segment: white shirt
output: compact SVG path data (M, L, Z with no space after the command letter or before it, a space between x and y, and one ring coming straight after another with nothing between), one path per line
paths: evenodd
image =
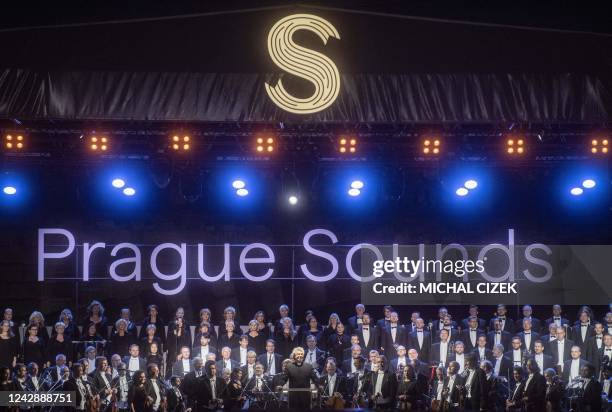
M263 378L259 377L254 378L256 379L255 386L258 390L262 390L263 388L262 379Z
M381 394L384 372L380 371L378 371L377 374L377 382L376 382L374 394Z
M240 347L240 366L242 366L246 365L247 361L247 354L248 350L249 349Z
M81 399L80 403L77 407L78 410L84 410L85 408L86 397L87 391L81 379L76 379L76 382L77 388L81 396Z
M31 380L36 390L39 390L39 385L37 376L31 376Z
M542 352L541 354L535 354L535 360L537 364L540 369L540 371L544 371L543 356Z
M485 360L486 358L486 348L478 347L479 356L481 360Z
M502 357L496 358L495 357L494 367L494 371L495 375L499 375L501 364L501 362L503 358L503 355Z
M186 373L190 372L190 360L188 359L183 359L182 362L183 374L188 374Z
M199 353L200 353L199 357L202 359L206 359L206 358L210 351L209 349L210 349L209 345L205 346L200 346L200 348Z
M477 342L477 331L475 330L470 329L469 333L470 339L471 342L473 347L475 347Z
M524 339L526 348L528 351L531 347L531 332L525 332L524 335Z
M268 374L270 375L274 375L276 374L275 369L275 358L274 354L266 353L266 355L268 359Z
M608 356L610 360L611 358L612 360L612 347L605 347L603 351L603 356Z
M597 349L601 349L601 348L603 344L603 336L596 335L594 339L597 347Z
M152 379L151 381L156 397L156 398L155 402L153 406L153 410L158 410L160 405L161 400L160 389L159 387L156 379Z
M391 334L393 343L397 342L396 341L397 331L398 326L396 324L395 326L391 325L390 326Z
M458 373L462 373L464 369L465 361L465 357L463 353L461 354L455 354L455 361L458 362L460 367Z
M89 361L88 363L87 374L90 374L95 371L95 359L88 359Z
M555 324L558 326L562 326L561 323L561 317L554 317L553 319Z
M216 377L215 379L214 377L210 379L210 383L211 387L212 398L213 400L217 398L216 389Z
M475 370L471 369L469 370L468 371L468 375L466 379L466 385L467 392L466 394L467 398L471 398L471 391L472 381L475 375Z
M453 386L456 376L456 374L449 376L448 387L447 385L448 389L447 401L450 402L451 400L451 390Z
M311 350L309 349L307 353L305 358L305 362L311 364L311 365L315 365L317 361L316 352L316 350Z
M522 363L522 355L520 349L513 349L513 362L515 366L520 366Z
M366 347L368 346L370 338L370 330L369 326L365 326L367 327L362 327L362 331L364 343Z
M404 356L402 357L398 357L397 366L398 368L400 365L405 366L406 364L406 357Z
M418 328L416 332L419 348L420 349L421 349L423 345L423 339L424 335L423 330L418 330Z
M140 366L139 359L138 357L130 357L128 364L128 368L127 369L131 372L133 372L138 371Z
M253 377L254 373L254 364L247 364L247 378L250 379Z
M525 384L525 389L527 389L529 384L531 381L533 377L533 375L531 372L528 376L528 378Z
M499 332L496 331L494 334L494 344L496 345L501 343L501 335L502 337L501 331Z
M231 359L224 359L223 362L223 369L231 371Z
M329 376L328 377L328 388L327 388L329 396L333 395L334 392L333 391L335 385L336 379L336 374L333 375Z
M441 400L442 396L442 392L444 387L444 382L441 380L439 380L437 386L437 393L436 398L437 400Z
M357 372L357 370L354 363L354 359L352 358L350 359L351 369L351 373L353 373Z
M580 359L573 359L572 358L571 363L569 378L570 381L579 376L580 372Z
M565 339L562 341L557 341L558 355L558 365L564 366L563 365L564 347L565 343Z
M446 359L448 352L448 342L442 342L441 340L440 345L440 364L441 362L444 367L446 363Z
M582 325L581 323L581 333L582 341L584 342L586 340L586 336L588 328L589 325Z

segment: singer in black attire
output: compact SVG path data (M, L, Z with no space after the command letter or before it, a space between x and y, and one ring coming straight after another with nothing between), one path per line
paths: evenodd
M317 383L317 378L316 373L312 365L304 362L304 357L305 353L303 348L298 347L293 350L291 356L292 362L288 364L285 372L284 373L284 380L289 382L289 389L294 389L298 388L302 389L306 388L310 388L311 382ZM310 392L305 391L303 392L289 392L289 405L291 409L305 409L310 408Z

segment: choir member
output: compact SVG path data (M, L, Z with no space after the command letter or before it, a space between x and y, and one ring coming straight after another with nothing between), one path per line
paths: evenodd
M343 323L339 323L336 328L336 333L331 335L328 340L327 346L327 350L330 356L334 357L338 363L342 364L344 356L344 350L350 348L350 338L345 332L345 327Z
M231 322L234 326L234 333L240 335L242 332L238 321L236 315L236 310L233 306L229 306L224 309L223 316L223 322L219 326L219 337L223 335L227 330L227 325Z
M612 312L608 312L603 320L604 330L606 334L612 335Z
M3 314L3 321L5 320L9 322L11 330L12 330L13 334L17 337L18 341L17 343L20 348L21 344L21 337L19 331L19 327L17 323L13 320L14 316L14 312L12 308L8 307L4 309Z
M511 348L504 355L509 358L512 362L514 366L523 366L524 361L526 356L527 356L527 352L522 348L522 343L520 337L514 336L511 342Z
M200 340L200 336L204 334L208 335L210 345L215 348L219 348L218 336L212 326L209 322L201 322L199 326L198 332L194 338L194 346Z
M437 329L433 329L437 332L433 334L433 341L438 343L441 330L447 330L449 333L449 341L453 341L457 339L460 339L459 335L459 331L453 326L454 322L451 315L447 313L443 318L441 324L443 328L439 330Z
M226 346L231 348L235 348L239 346L239 335L236 331L240 331L240 328L236 329L234 322L230 320L225 325L222 333L220 327L218 341L217 343L221 348Z
M505 356L504 355L504 349L503 345L499 344L494 346L492 353L493 355L491 362L493 366L495 376L509 378L509 374L513 367L513 363L511 359Z
M359 340L359 336L353 333L350 337L350 346L344 350L343 356L343 360L349 359L351 356L352 348L354 345L361 346Z
M319 339L319 341L325 344L327 344L329 337L335 333L337 325L341 322L337 313L332 313L329 317L327 326L325 326L323 330L322 339ZM328 349L324 347L323 347L323 349Z
M453 321L451 316L450 322L445 318L450 315L446 307L440 307L438 310L438 319L433 321L431 327L435 337L440 330L444 328L444 327L456 329L457 325L455 321Z
M544 335L541 336L541 339L544 344L546 349L544 350L548 350L549 344L551 342L555 340L556 340L556 336L557 324L553 322L548 325L548 333Z
M197 342L194 342L194 346L192 352L192 357L199 357L205 360L209 353L217 353L217 349L210 344L210 336L207 332L203 334L199 335L199 340L196 336Z
M98 300L94 300L86 307L87 314L81 323L84 330L89 329L89 326L93 324L96 329L96 334L100 336L105 339L108 337L107 319L104 315L104 307Z
M26 328L24 341L22 349L22 355L24 363L36 362L39 365L44 365L46 361L46 355L45 351L46 349L43 340L39 336L39 328L38 323L31 323Z
M556 304L552 306L552 316L545 321L545 327L548 328L552 324L559 327L565 326L569 326L569 319L563 318L562 313L562 309L560 305Z
M276 340L276 346L278 351L284 358L288 357L294 348L298 346L299 342L298 343L297 333L295 329L291 318L286 317L282 319L282 329L279 330L277 334L275 330Z
M98 329L94 323L90 323L87 327L83 329L83 333L81 338L81 342L78 346L78 350L79 354L84 354L87 347L91 346L95 347L97 352L103 353L106 342L103 336L100 335Z
M223 373L230 373L235 368L240 368L240 364L231 357L232 352L231 348L226 346L221 349L221 358L217 361L216 366L217 372L221 377Z
M192 371L191 354L190 347L184 346L180 349L180 355L178 359L174 363L171 373L172 375L177 376L183 377Z
M476 348L477 344L478 336L485 332L478 328L478 318L475 316L471 316L468 321L468 325L459 335L459 339L464 343L466 352L472 352Z
M535 332L532 326L532 320L528 318L525 318L522 323L522 331L518 335L521 341L522 349L528 352L533 352L534 343L540 337L538 332Z
M504 304L497 305L496 316L491 319L489 326L490 330L498 330L495 325L495 321L499 322L499 330L507 332L510 334L514 333L514 321L507 316L507 309Z
M572 333L571 338L576 345L580 346L581 351L586 354L586 347L588 338L595 334L593 326L591 323L590 311L584 308L579 312L579 319L574 325L572 329Z
M254 348L248 346L249 340L247 334L242 334L239 339L239 346L231 349L231 358L237 362L238 362L240 367L246 365L247 359L247 353Z
M59 317L60 322L64 323L64 334L65 338L69 341L77 340L79 338L79 334L78 327L73 318L72 311L67 308L62 310Z
M432 344L431 353L430 359L435 365L446 366L450 360L450 356L452 352L452 348L448 339L449 335L449 331L447 329L443 329L439 332L440 336L440 341L436 343Z
M163 365L163 355L161 349L157 343L158 342L153 342L149 347L149 353L144 357L146 364L155 364L159 366Z
M199 313L199 325L206 323L209 329L208 332L211 335L215 337L210 339L215 341L215 343L218 336L214 326L212 322L212 311L208 308L202 308ZM224 322L221 323L219 330L219 334L225 331ZM221 328L222 324L224 328Z
M112 335L111 340L111 353L116 353L123 357L128 355L130 346L135 343L135 339L136 333L129 331L129 325L128 321L124 318L119 318L115 323L115 330Z
M147 314L145 318L141 324L140 334L139 336L142 340L148 333L147 329L148 325L153 324L155 327L155 336L161 340L162 344L165 342L164 324L162 320L159 315L159 309L157 305L152 304L147 307Z
M570 353L570 359L564 362L562 373L562 380L567 386L573 382L578 378L580 378L581 374L582 367L589 363L585 360L581 358L581 348L577 345L572 345Z
M484 360L492 361L493 355L492 351L487 346L487 340L486 335L482 334L477 337L477 343L476 347L472 351L476 359L478 364Z
M308 319L307 323L304 327L300 327L299 332L300 337L299 341L301 345L305 345L307 336L313 336L319 341L321 340L323 333L323 328L319 324L317 318L312 314ZM321 347L325 347L325 343L323 343Z
M360 303L355 306L355 314L348 318L347 323L348 328L350 333L351 333L359 328L363 322L363 316L366 310L365 306Z
M523 318L516 321L515 327L515 331L519 332L524 330L525 320L529 320L530 322L531 330L537 334L541 333L542 325L540 320L532 316L533 312L531 305L524 305L522 309Z
M129 348L129 356L125 356L123 359L123 363L125 363L127 370L128 377L133 379L137 371L145 371L147 363L140 355L140 347L136 344L132 344Z
M167 356L167 369L169 372L180 354L180 348L187 346L189 348L192 346L190 329L184 317L184 308L180 307L176 310L174 319L168 324L168 334L166 342Z
M358 357L361 361L361 365L365 364L365 358L363 358L361 345L357 344L351 345L351 352L350 356L344 358L343 363L341 367L342 371L347 375L358 372L358 368L355 361ZM308 353L307 356L308 359Z
M407 352L405 346L399 345L396 349L396 356L390 362L390 371L396 373L406 366L409 362L409 359L407 357Z
M423 318L417 317L414 322L415 326L413 330L408 337L408 346L417 350L420 355L421 359L427 363L430 359L430 353L432 341L431 334L430 332L426 330Z
M265 314L263 311L259 310L254 315L253 319L257 321L258 325L258 330L261 335L266 339L272 338L271 337L271 331L269 326L266 322Z
M359 337L359 344L363 349L368 351L374 349L378 350L381 346L380 339L379 329L372 325L372 319L369 313L364 313L362 316L362 322L356 330L355 332Z
M479 309L477 305L470 305L469 308L469 316L461 321L461 328L464 329L468 329L469 327L469 321L471 317L475 316L477 319L477 329L484 331L487 326L487 325L485 320L478 317L479 313Z
M288 305L284 304L283 304L279 306L278 311L279 315L278 319L274 322L274 328L275 332L278 330L283 328L282 321L285 317L289 317L289 313L290 313Z
M490 347L492 350L495 345L500 344L504 346L504 348L508 348L510 346L511 336L509 332L502 330L502 322L498 319L494 319L496 320L492 320L492 329L487 335L487 340L491 346Z
M38 337L42 340L45 347L49 340L49 334L45 325L45 321L44 317L42 313L38 311L33 311L29 317L29 324L33 324L38 326Z
M18 339L12 331L10 320L4 319L0 324L0 366L4 366L12 368L16 365L18 353L19 354Z
M604 341L604 331L603 324L597 321L594 325L594 335L587 339L585 356L586 360L590 362L595 368L595 375L599 376L601 360L603 359Z
M544 343L540 340L536 340L534 343L534 347L533 358L541 371L554 367L553 357L544 353Z
M275 352L275 341L272 339L268 339L266 343L266 352L258 357L258 361L264 366L265 373L268 375L274 375L281 372L281 363L283 359L281 355Z
M383 330L389 324L391 312L395 311L394 310L393 307L389 305L385 305L383 308L383 318L378 320L375 325L379 330Z
M565 327L556 327L556 339L550 342L549 343L549 349L547 353L553 357L553 362L558 365L562 368L564 364L570 357L570 352L571 348L574 344L573 341L565 338L566 332Z
M161 352L162 346L162 340L157 334L157 326L152 323L142 327L146 331L140 342L140 347L142 348L142 352L145 357L149 355L151 350L151 345L156 344L159 351ZM142 329L141 332L142 335Z
M249 329L247 333L248 341L248 346L252 348L255 352L259 354L265 352L265 342L267 338L264 334L259 331L258 324L257 320L254 319L249 322L248 327Z
M317 338L313 335L308 335L306 339L306 343L305 362L311 364L316 371L321 372L324 364L326 353L317 347Z
M381 347L388 358L395 355L397 346L404 345L407 341L407 335L406 330L399 322L399 316L394 310L390 315L388 326L381 331L380 347Z
M453 348L453 352L449 359L456 362L459 364L459 373L463 373L465 366L465 361L466 359L464 342L460 341L455 341Z

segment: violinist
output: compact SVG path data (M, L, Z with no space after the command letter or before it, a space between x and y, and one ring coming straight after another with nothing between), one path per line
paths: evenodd
M79 363L73 364L71 369L72 373L71 377L62 384L62 391L75 392L75 402L76 406L74 408L70 407L66 408L66 412L79 411L85 411L88 393L86 385L82 379L83 371L83 366Z
M125 412L129 410L128 396L129 390L129 380L127 374L127 368L125 363L120 362L117 367L118 375L112 379L111 384L112 388L116 388L116 392L114 396L113 403L113 409L121 412Z

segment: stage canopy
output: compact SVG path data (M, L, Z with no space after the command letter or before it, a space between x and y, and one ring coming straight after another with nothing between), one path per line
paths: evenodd
M1 119L217 122L436 123L498 123L511 122L601 124L610 121L612 114L612 35L570 32L454 22L324 8L291 6L227 13L216 13L144 20L6 30L0 33L4 56L0 65L0 115ZM325 46L319 37L305 31L295 34L295 41L330 58L340 72L340 93L328 109L308 115L292 114L276 106L265 91L265 83L275 84L281 77L287 89L297 96L309 96L314 88L309 82L283 71L274 64L267 47L268 31L279 19L294 13L315 14L332 23L341 38L330 38Z

